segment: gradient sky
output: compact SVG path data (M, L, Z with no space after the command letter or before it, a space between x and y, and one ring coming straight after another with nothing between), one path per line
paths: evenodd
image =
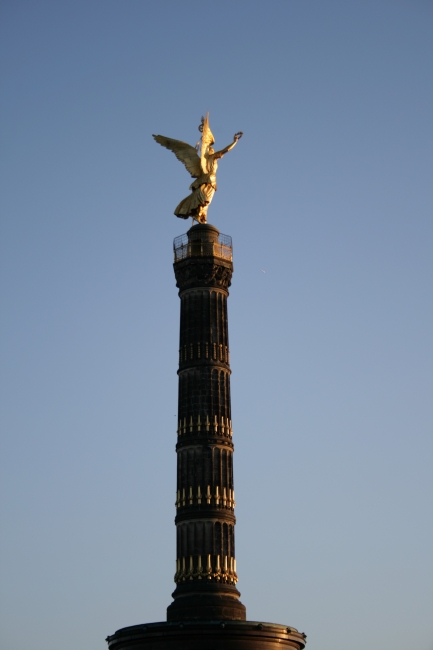
M208 110L218 149L228 144L236 130L245 132L237 147L222 160L208 220L233 238L235 271L229 300L239 586L249 619L289 624L308 634L308 650L364 650L366 646L392 650L433 649L432 234L433 2L416 1L222 1L5 0L1 3L2 115L1 140L2 286L2 412L1 649L74 650L79 647L105 650L105 636L124 626L165 619L175 571L175 460L179 302L172 267L172 240L191 225L172 216L176 204L188 193L189 175L172 154L154 143L152 132L195 143L201 116Z

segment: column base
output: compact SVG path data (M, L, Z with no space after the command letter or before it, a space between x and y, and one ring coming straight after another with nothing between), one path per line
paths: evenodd
M109 650L205 650L209 649L216 650L303 650L306 643L306 637L294 628L276 624L247 621L233 621L216 620L212 621L192 621L152 623L124 628L117 631L114 635L107 637Z
M210 583L206 581L190 583L180 583L172 594L174 601L167 607L167 622L187 620L191 621L222 620L237 620L242 621L246 620L246 607L239 601L240 593L235 586L224 584Z

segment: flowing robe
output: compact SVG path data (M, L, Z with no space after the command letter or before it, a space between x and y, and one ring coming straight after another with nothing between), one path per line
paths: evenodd
M212 154L207 157L207 163L208 173L202 175L193 181L190 187L192 193L182 200L176 208L174 213L177 217L186 219L190 216L195 217L199 214L201 208L205 208L209 205L217 188L216 179L216 173L218 165L217 159Z

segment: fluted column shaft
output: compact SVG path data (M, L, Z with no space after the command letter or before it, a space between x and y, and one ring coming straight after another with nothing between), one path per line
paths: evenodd
M235 523L234 508L233 455L227 301L232 272L231 247L220 243L221 237L213 226L206 224L192 227L189 231L174 265L181 304L179 362L179 381L176 508L177 548L175 581L178 585L174 593L175 602L168 608L168 619L173 620L187 617L208 618L246 619L245 608L238 600L234 531Z

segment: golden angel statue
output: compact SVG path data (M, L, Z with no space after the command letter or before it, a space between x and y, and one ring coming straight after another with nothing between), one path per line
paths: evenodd
M174 212L177 217L186 219L190 216L200 223L206 223L208 207L217 188L216 179L216 173L218 165L218 160L234 147L243 134L239 132L234 135L233 142L223 149L215 152L213 148L215 141L209 125L209 113L206 118L202 117L199 129L202 135L200 140L195 147L181 141L159 135L153 135L156 142L172 151L185 166L188 171L195 180L190 186L191 193L179 203Z

